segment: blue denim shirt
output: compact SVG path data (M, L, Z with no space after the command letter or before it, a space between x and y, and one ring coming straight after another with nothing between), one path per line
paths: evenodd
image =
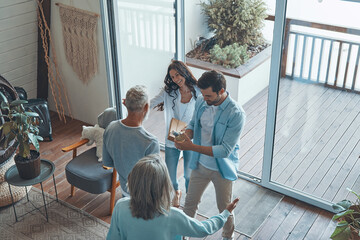
M239 105L231 98L229 92L227 98L219 105L218 110L215 116L212 139L213 144L212 151L219 170L223 178L233 181L237 179L237 172L239 161L238 153L239 149L239 144L238 144L245 121L246 117L243 108ZM201 126L200 119L207 105L202 96L199 96L196 101L194 113L192 119L187 128L193 130L193 143L201 146ZM190 169L196 169L199 161L200 153L194 151L190 164Z

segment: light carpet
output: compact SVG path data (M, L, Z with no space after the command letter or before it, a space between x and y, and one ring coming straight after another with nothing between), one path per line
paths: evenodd
M283 197L284 196L280 194L262 187L258 185L242 179L239 179L235 181L233 188L233 197L240 197L238 205L234 211L235 219L235 231L247 236L252 237ZM210 183L203 195L199 205L198 214L202 215L208 218L218 214L218 211L216 203L215 190L212 183ZM179 188L184 194L185 190L184 177L179 180ZM182 195L181 202L181 206L184 206L185 200L185 194Z
M15 221L15 217L12 205L6 207L0 208L0 239L17 239L21 240L32 239L39 239L43 240L47 239L51 240L55 239L59 240L76 239L82 239L86 240L91 239L105 239L109 228L109 224L95 217L60 200L52 202L51 201L55 199L54 197L46 194L46 198L47 202L51 202L48 208L49 221L48 223L45 217L45 211L43 207L40 208L41 212L36 210L20 218L18 223ZM35 208L27 200L25 197L15 205L18 217L30 211ZM34 203L35 206L43 206L43 200L40 189L32 188L29 194L30 201Z

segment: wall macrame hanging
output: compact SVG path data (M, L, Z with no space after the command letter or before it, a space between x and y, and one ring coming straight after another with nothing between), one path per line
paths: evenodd
M88 83L90 79L94 76L97 71L98 67L97 45L96 32L97 21L99 15L91 12L58 3L62 25L62 29L64 40L64 45L66 57L67 60L79 78L84 83Z

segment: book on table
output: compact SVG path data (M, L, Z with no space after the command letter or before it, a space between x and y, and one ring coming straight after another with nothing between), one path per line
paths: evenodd
M187 125L186 123L182 121L175 118L172 118L170 124L167 139L174 142L175 136L173 132L174 131L178 133L183 132L184 132Z

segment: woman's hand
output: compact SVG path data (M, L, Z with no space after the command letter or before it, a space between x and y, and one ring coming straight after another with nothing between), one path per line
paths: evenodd
M227 205L226 209L231 213L232 213L232 212L235 208L236 207L239 200L239 197L238 197L234 199L231 203Z

